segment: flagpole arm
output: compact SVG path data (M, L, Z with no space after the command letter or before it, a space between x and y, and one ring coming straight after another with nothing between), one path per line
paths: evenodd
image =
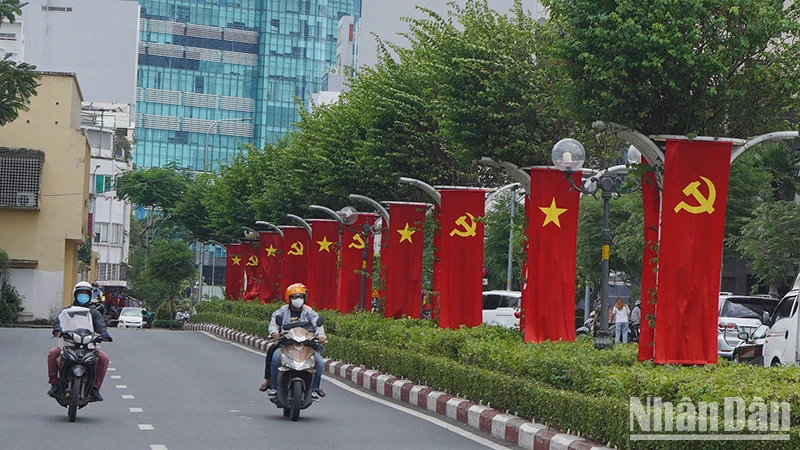
M310 210L319 211L327 214L334 218L340 225L344 225L341 218L336 212L329 208L323 206L315 205L310 205L309 208Z
M311 225L306 221L302 218L296 215L292 214L286 214L286 217L290 219L294 220L301 224L306 230L310 238L312 236L312 232Z
M784 131L780 132L775 132L762 135L749 139L746 143L733 149L731 156L731 163L745 151L754 146L766 141L771 141L775 142L794 139L798 137L798 131Z
M665 157L663 152L659 146L648 137L637 131L613 122L604 122L599 120L592 123L592 128L599 132L610 132L633 145L644 155L650 165L657 166L662 166L665 162Z
M356 194L350 194L348 198L352 200L359 200L369 204L378 210L385 223L387 228L389 227L389 214L387 210L378 202L368 197Z
M399 182L403 184L409 184L414 186L422 190L432 197L435 201L436 205L441 207L441 193L434 188L430 185L419 180L411 178L405 177L400 177Z
M264 226L271 229L272 230L278 234L282 239L284 236L284 234L282 230L278 227L271 223L264 221L256 221L255 224L260 226Z
M483 157L476 161L478 164L490 167L493 167L502 169L524 189L526 194L530 194L530 175L514 164L506 161L497 162L489 157Z
M251 240L251 239L247 237L247 233L250 233L256 236L257 239L258 235L258 232L250 227L242 226L242 228L245 232L245 238L249 240Z

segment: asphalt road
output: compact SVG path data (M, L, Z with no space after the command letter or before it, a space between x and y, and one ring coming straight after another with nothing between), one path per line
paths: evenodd
M103 344L103 348L110 356L110 368L101 391L106 401L91 404L80 410L75 423L69 423L65 409L46 395L46 353L56 344L48 329L26 329L0 328L0 448L9 450L70 449L166 450L267 449L464 449L509 448L483 433L474 434L462 424L395 403L391 404L354 387L341 387L342 383L325 378L322 382L328 396L304 411L298 422L291 422L257 390L263 376L263 356L199 332L174 332L158 330L110 330L115 342Z

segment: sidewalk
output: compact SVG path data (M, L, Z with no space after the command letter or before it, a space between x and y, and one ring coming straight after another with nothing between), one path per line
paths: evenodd
M383 396L445 416L487 433L508 443L530 450L612 450L603 445L583 439L578 436L560 432L544 425L524 419L460 398L436 391L424 386L386 374L359 366L326 359L325 368L327 374L350 382ZM212 324L198 324L188 323L183 329L209 332L229 340L241 343L262 351L266 351L267 341L261 338Z

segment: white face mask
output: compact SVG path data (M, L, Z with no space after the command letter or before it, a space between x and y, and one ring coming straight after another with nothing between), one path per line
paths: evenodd
M296 299L291 299L291 306L296 309L301 309L304 304L304 299L300 298L294 298Z

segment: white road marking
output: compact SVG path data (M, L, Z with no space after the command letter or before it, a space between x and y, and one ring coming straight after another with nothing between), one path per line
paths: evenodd
M141 408L131 407L133 408L129 408L129 411L132 413L139 413L143 412L143 409Z
M164 445L150 445L150 449L153 450L168 450L166 446Z
M230 410L229 412L234 413L238 413L242 411L240 410Z
M349 386L343 382L331 378L326 374L322 377L327 381L341 388L354 394L416 417L429 422L442 428L464 437L493 450L507 450L509 447L504 446L497 444L492 441L450 424L444 421L427 415L414 410L367 394ZM200 332L220 342L225 342L248 351L265 357L266 353L258 351L240 344L219 338L205 331Z
M127 389L127 385L116 385L116 388L119 389Z
M138 424L138 428L141 430L154 430L154 428L152 424Z
M124 399L134 399L136 398L132 395L122 395L121 397Z
M113 375L109 378L114 379L121 379L121 376L115 375Z
M116 368L109 367L108 369L107 367L107 371L116 371Z

